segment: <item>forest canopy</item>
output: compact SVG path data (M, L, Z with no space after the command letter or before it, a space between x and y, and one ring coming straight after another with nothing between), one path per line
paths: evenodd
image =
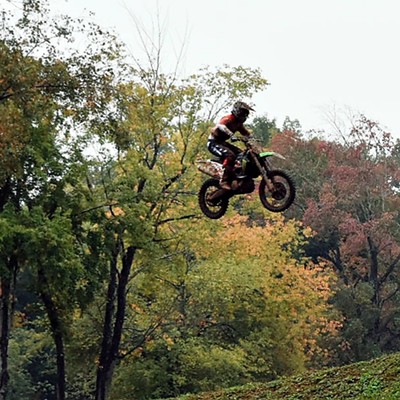
M266 381L312 368L348 363L399 350L399 283L400 243L398 207L400 143L367 116L358 115L348 132L325 139L317 133L303 132L299 121L287 118L281 127L268 115L258 115L248 124L256 137L268 147L285 155L283 166L295 179L298 194L295 205L281 215L265 211L253 194L236 198L225 217L217 221L205 220L197 206L197 193L203 179L194 162L207 154L206 141L214 121L238 99L251 100L255 94L266 89L268 82L257 68L224 65L204 68L188 78L162 72L160 53L147 47L148 62L131 62L118 38L92 22L52 15L45 0L24 1L22 11L6 15L0 37L0 399L136 399L161 398L257 381Z

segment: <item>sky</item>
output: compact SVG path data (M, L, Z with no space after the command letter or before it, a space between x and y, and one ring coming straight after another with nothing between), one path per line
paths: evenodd
M140 46L136 30L135 19L149 33L156 31L153 26L160 20L164 40L162 56L166 67L175 68L180 50L184 49L179 71L183 78L205 66L217 67L225 64L259 69L270 84L267 89L253 98L257 115L265 115L276 120L279 127L286 116L299 120L304 130L329 130L333 112L337 113L339 120L346 120L349 111L364 114L369 118L380 123L383 128L400 138L400 53L399 49L400 29L400 0L155 0L49 0L53 10L75 16L86 16L90 10L94 13L94 20L103 27L113 29L136 55Z

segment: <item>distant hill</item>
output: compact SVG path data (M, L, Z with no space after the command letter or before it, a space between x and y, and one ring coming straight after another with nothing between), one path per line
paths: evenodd
M400 400L400 352L365 362L361 362L337 368L324 369L275 381L265 384L250 384L245 386L194 395L188 395L178 398L182 400L213 400L222 399L237 400L241 399L248 400L259 400L263 399L270 400L343 400L347 399L358 400L374 399L379 400Z

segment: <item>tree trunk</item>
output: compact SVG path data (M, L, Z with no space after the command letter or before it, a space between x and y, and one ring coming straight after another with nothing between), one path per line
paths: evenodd
M11 288L10 281L6 278L2 278L1 283L1 325L0 342L1 362L0 385L0 400L5 400L7 396L8 388L9 377L8 366L8 351L10 328L10 296Z
M374 304L378 305L380 300L380 286L378 276L378 270L379 266L378 257L378 250L375 244L370 236L368 236L367 239L369 247L370 257L370 263L369 280L372 285L374 289L374 299L373 297Z
M373 339L375 343L379 343L381 339L382 335L381 328L381 321L382 309L380 288L379 275L378 277L379 270L378 249L372 238L369 235L367 238L370 254L370 265L369 280L372 285L374 289L373 304L380 310L374 322L373 333L374 336Z
M11 192L11 180L8 176L4 184L0 189L0 211L1 213L4 209L4 205L5 206L10 196Z
M56 306L51 296L48 292L47 287L48 287L47 280L45 273L41 268L38 272L38 277L40 296L45 306L50 323L53 339L55 344L56 352L57 373L56 394L56 400L65 400L65 383L66 379L65 372L65 354L62 327L62 323Z
M114 370L118 359L118 355L122 334L126 310L126 306L127 286L136 249L133 247L129 247L122 257L122 268L119 274L117 264L118 254L114 254L110 264L110 278L108 287L106 309L103 331L103 336L101 352L97 372L95 400L106 400L108 397L108 393L111 386Z
M107 389L111 378L109 375L110 368L109 363L109 350L111 346L112 338L112 323L114 315L117 280L117 275L118 271L117 267L118 253L115 252L110 263L110 272L107 295L105 315L103 330L103 335L99 363L97 370L96 388L95 399L98 400L107 398Z
M13 254L8 261L8 268L6 273L2 273L0 287L1 292L0 295L0 363L1 367L0 374L0 400L5 400L7 396L9 380L8 361L8 356L9 342L11 327L11 323L14 306L14 295L18 270L18 262L17 257Z

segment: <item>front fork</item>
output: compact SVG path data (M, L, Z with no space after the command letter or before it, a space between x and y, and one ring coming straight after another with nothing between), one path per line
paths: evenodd
M263 180L264 180L269 191L272 192L274 191L274 185L272 181L268 177L266 168L262 165L261 164L258 159L254 154L253 152L250 152L250 154L254 162L257 166L262 176Z

